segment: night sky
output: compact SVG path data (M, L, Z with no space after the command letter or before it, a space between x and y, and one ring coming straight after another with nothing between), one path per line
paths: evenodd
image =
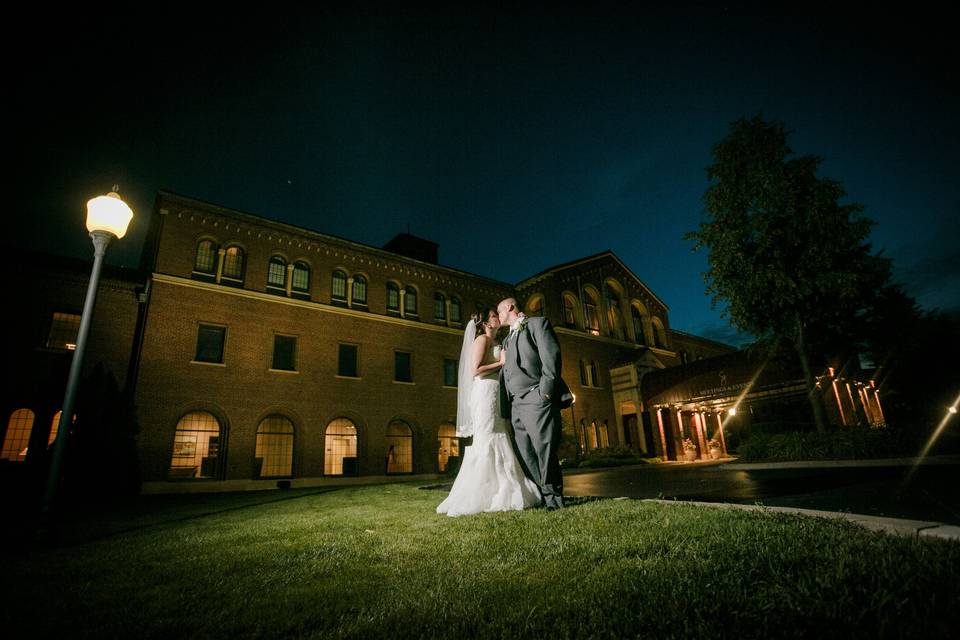
M700 221L710 148L738 117L757 115L786 122L794 151L823 156L822 175L839 180L877 223L871 240L895 261L896 276L927 309L960 310L960 265L954 224L960 219L960 109L955 24L943 15L836 15L826 8L778 16L742 6L710 7L690 4L668 11L613 3L596 9L541 12L507 9L469 14L367 9L202 17L185 10L175 15L37 14L8 27L30 37L5 42L15 168L12 176L11 243L88 259L92 252L84 229L85 201L117 184L137 215L128 236L109 248L109 263L136 265L156 192L163 189L379 247L402 230L440 243L440 263L513 283L555 264L611 249L669 305L672 327L737 344L744 341L711 306L701 281L707 258L680 237Z

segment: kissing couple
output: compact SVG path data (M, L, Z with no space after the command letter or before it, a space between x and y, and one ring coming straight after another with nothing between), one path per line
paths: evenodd
M473 437L472 444L466 447L458 474L449 494L437 508L438 513L456 516L493 511L519 510L540 506L552 509L563 508L562 477L557 452L561 436L560 410L570 406L573 397L561 376L561 352L556 336L548 320L541 317L528 318L519 311L515 298L506 298L494 309L486 309L468 323L465 331L458 372L457 437ZM496 335L502 325L508 325L510 330L502 345L497 344ZM510 425L515 442L511 442Z

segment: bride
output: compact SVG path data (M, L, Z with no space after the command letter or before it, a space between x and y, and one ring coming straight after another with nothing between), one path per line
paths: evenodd
M437 508L437 513L457 516L489 511L519 510L540 505L542 500L538 486L526 476L512 446L507 421L499 415L499 372L504 360L504 354L494 339L500 324L496 310L488 309L485 313L487 321L481 321L483 314L471 320L466 327L459 369L457 437L473 437L472 445L466 447L458 474L449 495Z

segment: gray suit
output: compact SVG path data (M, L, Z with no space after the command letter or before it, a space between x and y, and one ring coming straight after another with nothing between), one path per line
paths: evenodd
M569 391L561 378L561 354L556 336L548 320L540 317L527 318L522 331L510 333L504 344L506 356L500 375L500 397L501 415L512 422L518 451L530 476L539 485L546 507L563 507L562 477L557 454L561 433L560 400Z

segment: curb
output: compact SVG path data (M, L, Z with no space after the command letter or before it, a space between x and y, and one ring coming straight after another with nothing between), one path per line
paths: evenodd
M879 467L960 465L960 456L954 455L943 455L923 458L919 457L874 459L820 460L773 462L763 462L747 463L733 462L727 465L727 469L736 471L749 470L784 469L823 468Z
M816 510L798 508L728 503L717 503L675 500L651 499L645 499L641 501L663 504L686 504L707 507L782 513L848 521L870 530L911 537L944 539L960 543L960 526L951 525L930 521L922 521L881 517L862 514Z

